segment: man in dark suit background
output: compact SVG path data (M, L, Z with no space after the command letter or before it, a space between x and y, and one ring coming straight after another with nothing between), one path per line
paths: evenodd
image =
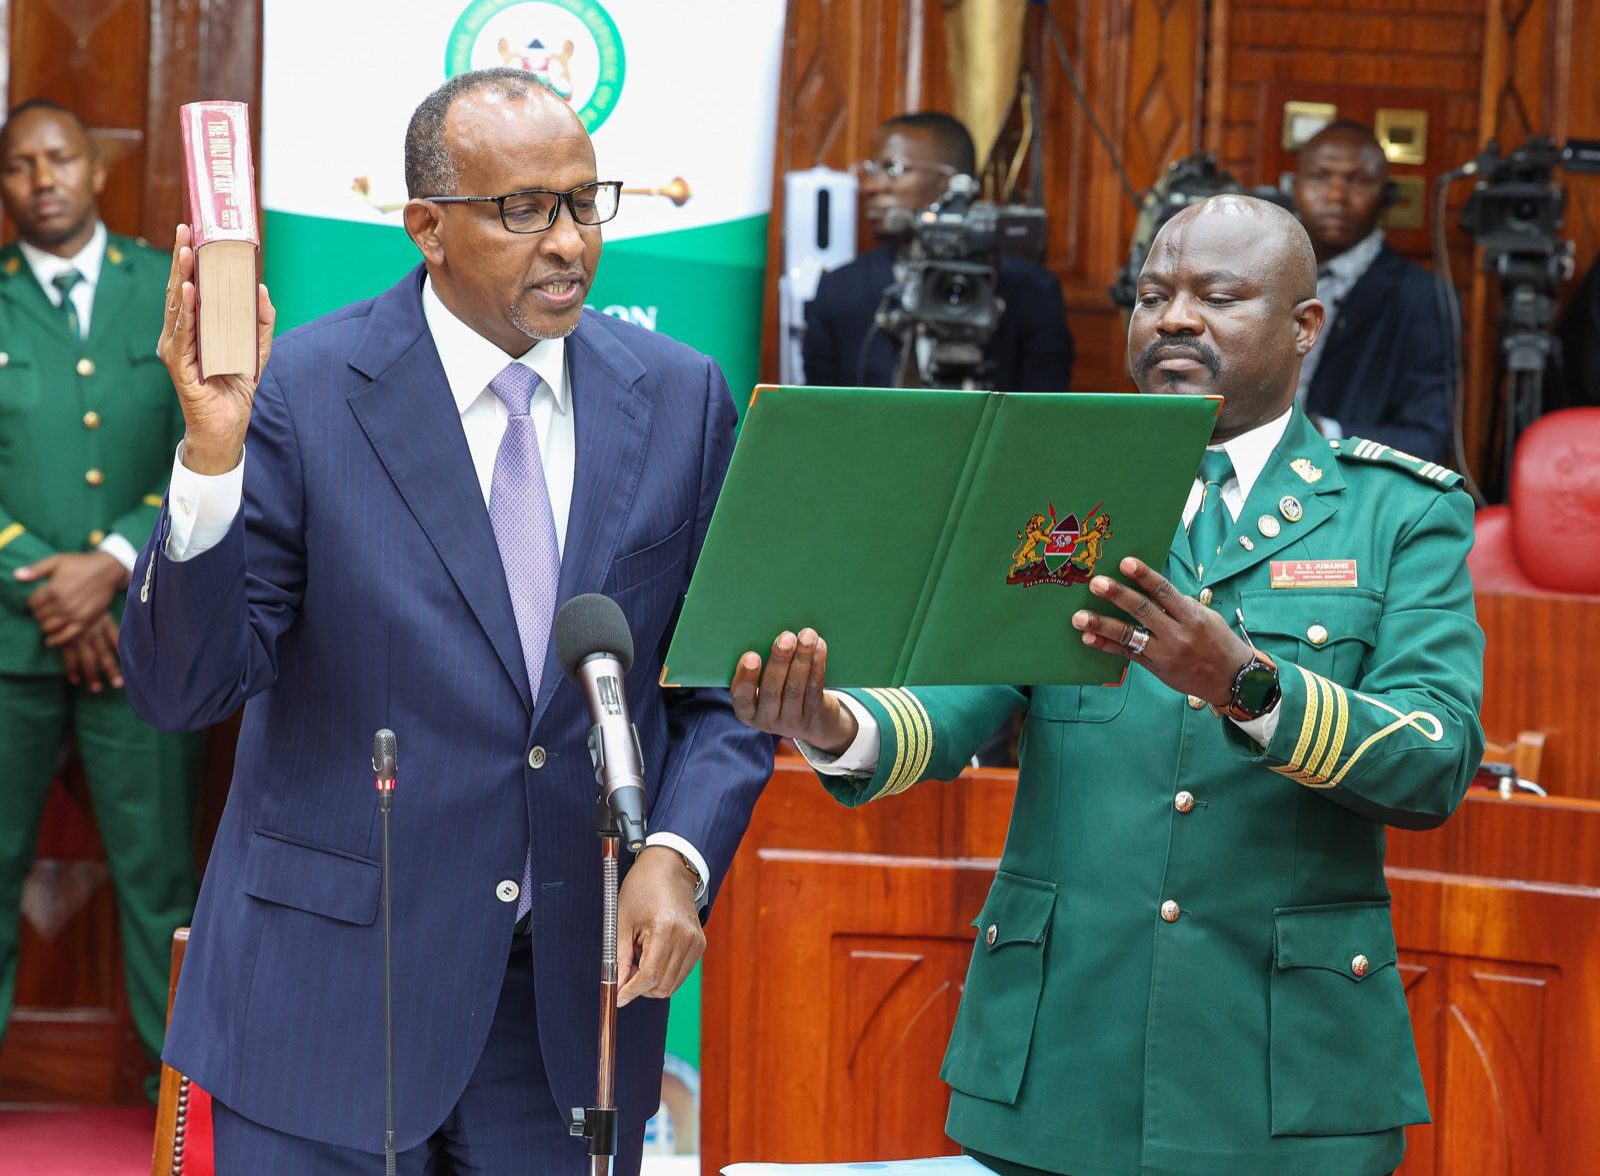
M621 977L617 1080L621 1176L639 1171L644 1121L658 1106L666 1015L668 997L704 950L701 918L727 868L772 761L772 741L737 724L725 691L660 689L660 663L732 450L735 409L717 365L673 341L583 309L620 185L599 180L589 138L570 107L519 70L491 70L454 77L419 106L407 131L405 224L425 261L392 289L285 335L260 377L197 378L190 232L179 228L161 345L187 425L157 532L137 562L122 644L129 694L138 713L164 729L203 727L246 703L232 788L203 884L164 1057L213 1094L218 1171L265 1174L382 1171L384 1124L379 845L368 753L375 728L398 733L400 769L393 821L395 1119L400 1172L577 1173L588 1170L585 1142L568 1138L566 1113L595 1095L601 900L586 703L556 666L549 630L558 605L576 594L603 591L625 612L637 652L627 684L651 798L651 838L623 879L617 920ZM261 356L272 349L272 306L260 289Z
M1295 205L1312 241L1318 265L1318 297L1328 309L1328 323L1302 367L1297 400L1322 432L1333 439L1357 434L1436 463L1450 463L1453 404L1451 338L1434 277L1387 246L1378 221L1393 197L1387 157L1370 128L1343 119L1323 128L1300 152L1293 193Z
M875 315L885 290L893 283L897 243L885 228L890 209L919 210L940 199L952 175L976 173L976 151L966 127L947 113L921 112L889 119L875 133L869 158L858 166L867 220L881 243L851 262L823 275L808 311L802 351L806 383L815 386L893 387L901 356L898 343L875 326ZM997 291L1006 306L985 354L991 366L990 383L997 389L1019 391L1068 391L1074 350L1058 279L1042 267L1015 257L1003 256L998 264Z

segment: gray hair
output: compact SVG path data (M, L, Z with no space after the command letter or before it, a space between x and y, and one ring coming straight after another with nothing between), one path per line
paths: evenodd
M505 100L514 100L553 92L532 74L517 68L498 67L462 73L451 78L423 99L412 115L405 135L404 170L408 197L451 194L459 180L459 163L443 138L448 111L457 99L467 94L486 90Z

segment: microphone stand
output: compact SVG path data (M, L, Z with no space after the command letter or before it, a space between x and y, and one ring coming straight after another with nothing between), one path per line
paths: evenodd
M618 974L617 915L621 831L603 791L597 799L596 830L600 839L603 880L603 911L600 980L600 1004L597 1090L595 1106L573 1109L568 1130L573 1137L586 1137L591 1158L591 1176L608 1176L618 1147L618 1122L614 1090Z
M393 1049L392 964L390 861L390 816L394 796L396 767L393 733L384 730L374 740L374 760L375 782L382 827L381 875L381 902L383 913L385 1080L385 1126L384 1149L385 1176L396 1176L396 1162L393 1093L394 1083Z

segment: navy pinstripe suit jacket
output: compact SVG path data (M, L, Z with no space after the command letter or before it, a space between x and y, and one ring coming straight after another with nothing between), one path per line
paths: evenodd
M504 973L516 905L496 897L499 882L519 879L530 836L533 848L533 937L540 1040L558 1115L593 1101L601 892L585 702L548 655L539 698L531 699L510 596L459 418L422 313L420 268L377 299L345 308L280 338L260 383L249 432L243 510L222 544L182 564L161 555L166 515L135 569L121 641L133 708L157 727L188 730L220 721L245 704L232 788L203 884L164 1057L245 1117L302 1137L378 1152L384 1131L379 833L369 762L371 732L387 725L399 735L400 773L392 822L397 1146L411 1148L441 1123L464 1089L487 1035ZM605 592L628 616L637 656L626 685L644 752L653 831L674 831L701 849L716 882L724 876L772 762L771 740L738 724L724 691L660 689L660 663L728 463L736 412L716 364L668 339L587 311L568 344L576 438L575 484L558 595ZM657 1107L666 1002L640 999L619 1014L618 1097L626 1131ZM548 753L541 769L529 767L533 746Z

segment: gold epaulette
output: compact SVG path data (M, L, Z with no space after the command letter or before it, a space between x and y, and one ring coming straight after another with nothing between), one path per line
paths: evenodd
M1432 483L1444 489L1451 489L1463 483L1462 474L1433 462L1424 460L1379 442L1353 437L1338 440L1330 440L1329 444L1343 460L1386 466L1404 471L1423 481Z

